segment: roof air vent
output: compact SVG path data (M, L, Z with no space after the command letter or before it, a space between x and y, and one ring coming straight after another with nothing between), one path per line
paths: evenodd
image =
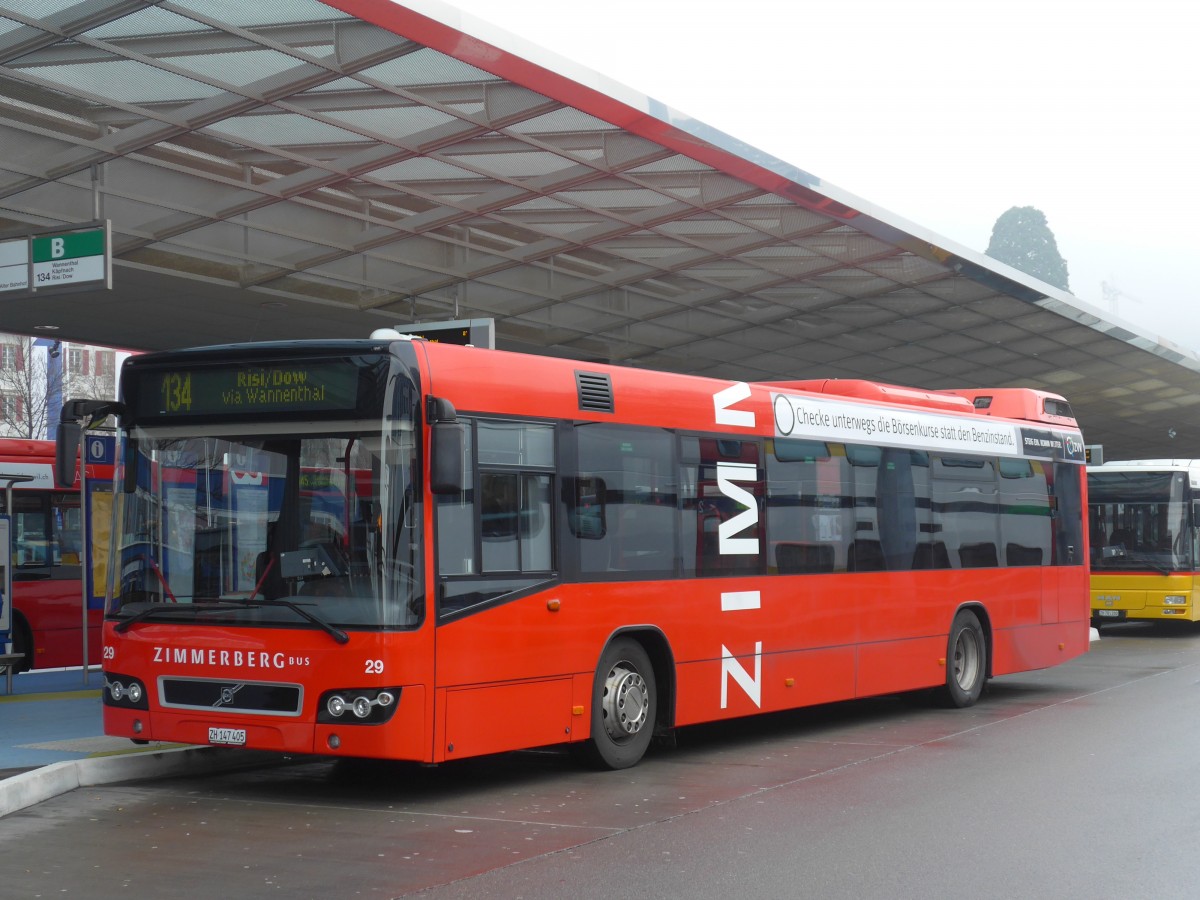
M580 409L585 411L602 412L614 412L613 398L610 375L601 373L577 371L575 373Z

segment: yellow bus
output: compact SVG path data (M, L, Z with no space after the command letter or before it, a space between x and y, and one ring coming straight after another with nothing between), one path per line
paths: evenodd
M1200 606L1197 602L1198 523L1200 519L1200 459L1160 459L1154 460L1116 461L1088 467L1092 623L1097 627L1127 620L1200 621Z

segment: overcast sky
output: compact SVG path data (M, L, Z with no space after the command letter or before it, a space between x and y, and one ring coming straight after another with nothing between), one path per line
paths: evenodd
M1106 281L1123 293L1115 314L1153 334L1200 351L1200 146L1200 71L1194 61L1200 30L1200 8L1188 0L875 0L822 4L793 0L608 0L589 4L549 0L450 0L451 5L675 108L891 212L983 253L997 217L1012 206L1035 206L1045 214L1068 266L1072 294L1107 310L1100 285Z

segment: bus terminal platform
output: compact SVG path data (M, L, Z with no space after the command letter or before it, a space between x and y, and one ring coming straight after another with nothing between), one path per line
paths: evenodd
M127 739L103 735L101 717L103 674L97 667L86 672L78 669L35 670L14 675L11 693L0 694L0 817L79 787L167 775L179 772L245 767L280 761L277 754L153 742L140 746Z

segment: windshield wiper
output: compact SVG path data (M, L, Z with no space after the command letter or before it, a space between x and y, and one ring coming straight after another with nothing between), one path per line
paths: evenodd
M345 631L331 624L298 603L284 599L258 599L251 601L248 605L253 607L262 606L282 606L292 610L302 617L321 628L340 644L346 644L349 640L349 636Z
M1163 575L1169 575L1178 570L1171 565L1155 561L1143 554L1134 553L1104 560L1095 568L1099 570L1132 572L1149 569Z
M195 614L203 612L210 612L225 611L245 608L245 604L239 603L223 603L203 602L180 604L169 604L158 602L122 620L113 629L121 634L138 622L147 620L161 613L172 613L184 611Z
M258 599L248 602L222 602L202 601L177 605L173 604L157 603L142 610L119 622L114 630L120 633L127 631L133 625L165 613L171 614L184 611L195 614L211 612L222 612L255 608L266 606L280 606L288 608L319 627L341 644L349 642L348 634L293 601L280 599Z

